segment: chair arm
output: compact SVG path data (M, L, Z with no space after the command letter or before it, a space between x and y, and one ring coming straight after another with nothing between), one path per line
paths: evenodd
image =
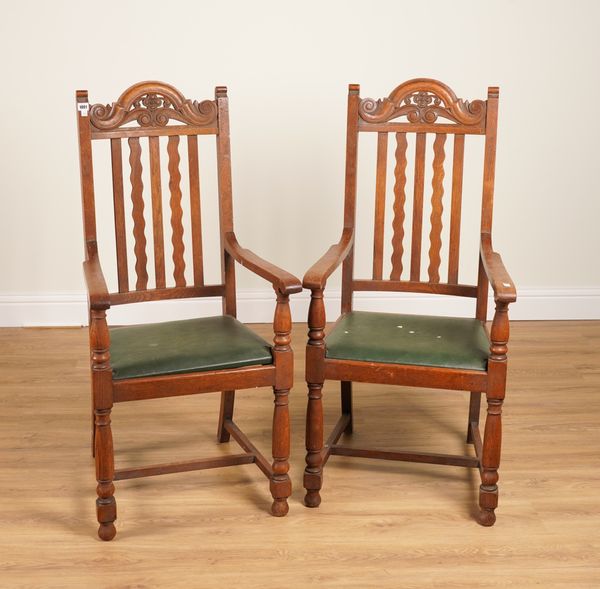
M287 295L301 291L302 287L300 280L291 274L273 264L266 261L255 254L251 251L240 246L234 233L232 232L226 232L224 240L224 246L226 251L240 264L271 283L276 290L283 294Z
M487 277L491 285L494 292L494 298L496 302L509 303L516 301L517 296L516 289L512 280L505 267L499 254L493 251L491 236L489 233L482 233L480 249L482 263Z
M346 257L352 248L354 241L354 231L350 228L344 228L342 235L339 242L331 246L327 251L306 273L303 280L303 286L311 290L324 288L326 283L327 279Z
M90 308L96 310L105 310L110 308L110 298L105 280L100 263L97 250L97 245L95 241L90 241L86 243L86 259L83 264L84 275L88 292Z

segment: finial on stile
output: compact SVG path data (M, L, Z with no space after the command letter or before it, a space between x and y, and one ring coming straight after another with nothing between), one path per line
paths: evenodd
M223 98L227 97L227 87L225 86L217 86L215 89L215 98Z

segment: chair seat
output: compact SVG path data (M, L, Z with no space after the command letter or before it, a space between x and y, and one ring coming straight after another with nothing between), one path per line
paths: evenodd
M263 365L272 364L271 346L243 324L231 316L211 317L142 325L115 327L110 329L110 343L111 364L114 380L235 368L252 365Z
M489 341L482 322L475 319L354 311L348 313L341 318L326 338L326 357L334 359L466 369L486 371L489 351Z

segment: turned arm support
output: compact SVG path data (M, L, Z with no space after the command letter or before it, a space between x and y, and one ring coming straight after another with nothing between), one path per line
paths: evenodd
M293 379L293 359L291 347L291 329L292 325L289 301L289 295L301 291L302 286L298 278L261 258L251 251L240 246L233 232L226 232L224 239L224 248L234 260L271 283L277 294L277 300L273 324L274 336L273 355L275 365L279 367L276 373L275 390L280 391L287 391L291 388Z
M110 306L110 298L107 287L98 256L97 245L95 241L88 241L86 244L86 259L83 264L84 276L88 292L90 309L95 310L107 310Z
M90 322L89 326L91 350L92 377L99 407L111 407L112 403L107 384L111 378L109 358L110 339L106 316L106 310L110 308L110 298L104 276L102 272L97 250L97 245L95 241L86 241L86 259L83 264L84 273L89 299L90 312L89 317Z
M328 278L334 271L344 260L351 250L354 242L354 231L350 228L344 228L340 241L336 244L332 245L328 250L306 273L303 280L303 286L314 291L324 289Z
M232 257L236 261L254 273L260 276L272 284L279 293L287 295L299 292L303 289L299 279L286 271L266 261L255 254L251 251L240 246L234 233L229 231L225 235L224 244L225 249Z
M512 280L505 267L499 254L493 251L491 236L489 233L481 233L481 239L480 252L482 262L485 272L494 292L494 298L497 303L503 303L507 305L516 301L517 296L516 289Z
M490 362L489 367L494 367L494 373L499 370L505 375L509 335L508 307L510 303L515 302L517 297L515 286L502 261L500 255L493 250L490 233L482 233L480 250L482 263L487 277L493 289L496 306L490 334L491 343L490 350ZM504 379L494 377L492 388L497 388L504 390Z
M328 250L306 273L303 280L303 286L311 290L311 299L308 316L309 338L307 349L307 354L316 354L315 358L324 355L324 333L326 318L323 296L323 292L328 278L345 259L352 249L354 242L354 232L352 228L344 228L339 242L331 246ZM307 362L307 379L311 382L319 382L322 377L318 369L316 373L311 366L320 364Z

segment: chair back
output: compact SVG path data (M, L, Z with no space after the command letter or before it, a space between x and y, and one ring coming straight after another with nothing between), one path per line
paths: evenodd
M205 284L204 273L201 202L201 187L198 136L211 135L216 136L220 234L222 240L225 233L232 230L231 166L227 91L225 87L216 87L214 100L194 101L187 99L174 87L161 82L147 81L130 86L113 104L89 104L87 91L77 91L76 95L85 240L86 252L97 251L96 211L92 143L106 140L110 145L116 262L118 291L110 293L111 305L175 298L215 296L223 297L225 312L235 315L235 281L233 264L221 245L221 279L219 284ZM181 170L182 150L185 154L187 178L183 179ZM163 198L163 184L168 186L168 194ZM190 268L186 268L186 257L191 261ZM99 198L108 198L104 193Z
M466 101L458 98L447 85L432 79L413 79L398 86L384 99L359 98L359 85L349 85L348 109L344 227L355 230L356 214L358 139L361 133L376 133L377 139L372 276L368 279L354 279L353 252L345 260L343 272L342 311L351 310L353 291L403 291L454 295L478 298L477 315L485 316L487 297L487 283L480 268L478 285L461 284L459 280L459 262L465 138L469 135L485 136L481 233L487 233L491 231L498 103L499 88L489 87L487 100ZM391 264L388 276L384 275L384 235L386 231L386 191L388 180L388 148L391 134L393 138L393 209L391 217ZM423 251L425 198L430 198L427 252ZM443 233L444 203L450 210L447 230ZM451 177L445 190L444 180L447 169ZM414 186L407 186L407 167ZM426 176L431 178L431 189L426 190ZM448 262L442 264L443 251ZM443 249L443 234L448 239ZM408 219L407 209L411 211L412 219ZM412 192L412 202L406 202Z

